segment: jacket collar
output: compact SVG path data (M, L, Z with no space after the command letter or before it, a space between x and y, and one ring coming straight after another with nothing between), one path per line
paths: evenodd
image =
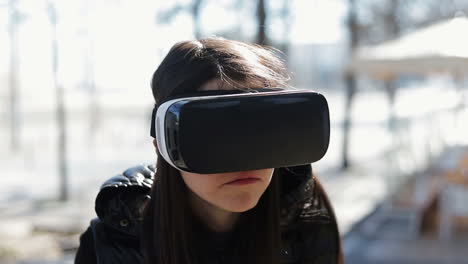
M100 219L125 233L136 235L135 222L137 220L132 212L139 206L134 203L140 203L149 195L155 172L155 166L140 165L127 169L122 173L111 178L103 184L95 202L95 209L97 214ZM279 168L280 172L280 220L282 226L288 226L297 220L303 212L305 208L311 208L315 198L314 192L315 182L313 176L311 164L298 166ZM132 193L135 199L131 198Z
M293 221L297 220L297 218L301 213L304 207L314 199L314 182L311 165L303 165L299 166L280 168L280 209L281 225L284 226L290 225Z

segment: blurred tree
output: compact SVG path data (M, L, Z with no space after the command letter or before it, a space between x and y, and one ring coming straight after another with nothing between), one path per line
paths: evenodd
M262 28L264 36L268 45L278 48L284 55L283 59L286 60L288 59L288 51L290 43L291 18L291 1L287 0L274 0L270 1L264 2L263 7L259 7L264 10L259 12L265 12L264 16L266 16L262 18L262 21L258 20L259 16L257 16L258 26L260 26L260 23L264 23L269 26L262 25ZM276 35L269 36L275 28L279 29Z
M290 25L290 1L286 0L282 0L282 7L277 10L268 10L268 2L265 0L258 0L252 4L256 5L255 12L255 17L257 28L253 41L254 42L263 45L274 45L285 53L288 46L288 37ZM203 0L193 0L188 4L175 4L164 10L158 11L156 18L156 23L169 23L178 15L183 12L191 14L193 20L194 30L193 28L195 38L201 38L203 35L203 30L201 22L201 13L203 6L209 3L222 5L232 11L238 13L240 18L239 22L243 23L242 19L243 19L242 9L244 8L245 1L241 0L234 0L222 2L211 2ZM281 18L283 22L284 32L284 38L279 42L272 43L271 39L268 36L267 20L270 15ZM222 30L222 32L218 32L220 35L236 39L243 38L241 31L242 25L240 24L234 28Z
M343 170L348 168L350 166L349 153L349 142L351 126L351 113L354 96L356 92L356 79L354 74L352 71L348 71L345 76L345 82L346 90L343 126L343 132L342 155L342 162L341 167ZM351 55L354 52L358 44L359 29L358 28L356 13L356 5L355 0L349 0L348 15L347 23L349 34L349 41Z
M176 17L180 12L188 12L192 15L193 23L194 27L193 28L195 38L198 39L202 37L202 27L200 21L200 16L201 8L204 0L192 0L192 3L189 5L177 4L166 10L159 11L156 16L156 23L170 23L172 19Z
M291 1L287 0L283 0L283 4L281 9L280 12L280 16L282 17L283 23L283 34L282 41L280 44L280 50L284 52L287 55L289 51L290 42L289 38L289 34L291 27L291 6L290 8ZM289 57L285 55L286 59Z
M402 26L400 18L404 9L404 2L400 0L387 0L386 7L383 12L381 12L383 27L382 31L385 35L384 34L384 39L394 39L400 36ZM388 117L388 128L391 134L394 135L396 127L396 122L395 101L397 90L397 86L395 85L395 81L396 76L386 76L386 78L384 81L384 88L386 93L390 111Z
M196 39L200 39L202 36L202 30L200 20L200 12L201 8L202 0L193 0L192 11L191 11L193 19L194 29L194 35Z
M443 1L437 0L415 0L411 1L401 0L360 0L356 8L358 13L359 39L362 44L374 44L395 38L402 34L428 25L441 20L452 18L458 13L468 15L468 1L464 0L447 0Z
M265 7L265 0L258 0L257 5L257 9L256 13L257 17L257 30L256 43L260 44L261 45L268 45L268 42L266 34L266 23L267 15Z
M13 0L9 0L7 4L9 13L9 21L8 30L10 43L9 44L10 49L9 66L9 78L10 96L8 113L10 113L10 148L12 152L18 151L20 147L20 138L21 130L20 132L19 100L19 96L18 73L19 69L18 60L18 49L17 51L18 44L17 29L23 18L16 6L17 1Z
M98 93L95 81L94 52L94 35L90 16L91 17L93 6L93 1L87 0L83 2L84 5L82 10L84 18L82 32L85 39L84 56L84 84L89 96L89 138L88 142L91 147L95 147L96 133L98 129L100 122L100 118L101 114L99 102Z
M56 92L56 111L58 131L58 140L57 145L59 181L59 201L65 201L69 199L68 183L67 154L67 140L66 117L64 97L64 90L59 80L58 73L58 50L57 27L57 13L54 1L50 0L48 2L48 13L52 29L52 51L53 79Z
M289 40L289 35L291 23L290 22L291 17L290 14L290 7L291 1L287 0L283 0L280 7L275 9L268 5L272 3L265 0L258 0L257 5L256 13L257 23L257 33L255 41L258 44L263 45L267 45L272 46L279 49L286 55L288 54ZM266 22L274 19L278 17L281 21L283 29L283 37L278 40L275 40L269 37L267 33L269 30L268 25L272 25L272 22ZM287 56L284 56L284 59L287 59Z
M401 26L400 24L402 12L405 2L398 0L380 0L376 1L360 0L358 5L355 7L357 14L357 25L359 28L359 37L361 44L373 44L388 40L396 37L400 31Z

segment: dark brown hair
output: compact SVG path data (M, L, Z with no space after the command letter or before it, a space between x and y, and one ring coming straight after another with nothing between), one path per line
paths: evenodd
M232 40L228 40L220 38L208 38L197 41L185 41L175 44L171 49L153 75L152 84L152 89L153 95L157 104L171 96L183 93L195 91L203 84L210 80L217 78L222 80L231 85L240 89L246 89L246 83L250 87L264 88L279 87L288 87L289 77L287 73L283 62L278 55L280 54L276 49Z
M163 60L155 72L152 79L152 91L157 105L173 96L196 91L203 84L214 79L219 79L239 89L259 88L288 87L289 78L279 54L275 49L221 38L209 38L196 41L186 41L175 44ZM197 237L193 230L197 220L188 203L187 188L180 176L180 172L168 164L162 157L158 155L156 176L151 192L152 199L148 204L145 211L142 240L145 260L148 264L153 263L176 264L185 263L190 264L197 263ZM279 173L276 169L270 184L254 208L242 214L236 229L233 245L233 250L237 256L241 258L239 262L246 264L251 263L266 263L273 264L278 263L280 249L279 210Z

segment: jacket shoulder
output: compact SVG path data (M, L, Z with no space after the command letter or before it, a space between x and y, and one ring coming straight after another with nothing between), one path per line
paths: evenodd
M75 258L75 264L91 264L95 263L100 264L119 264L134 263L136 264L143 263L143 260L138 239L119 232L115 232L112 228L108 226L98 219L94 219L86 232L80 237L80 245Z
M91 225L84 233L80 235L80 239L79 240L80 242L79 247L75 255L75 258L74 263L77 264L97 264L96 253L93 232Z
M302 181L291 189L283 199L282 213L282 239L283 241L281 255L282 263L302 263L331 264L338 263L340 252L340 237L337 222L333 210L326 193L319 181L313 174L304 167L300 170L288 175L288 180L295 176Z
M95 202L95 210L98 217L104 224L116 230L132 236L138 236L139 228L144 206L150 198L150 192L156 170L154 165L139 165L127 169L122 173L114 176L103 183L97 196Z

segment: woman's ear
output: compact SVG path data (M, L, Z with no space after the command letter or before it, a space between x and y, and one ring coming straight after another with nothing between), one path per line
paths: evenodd
M153 144L155 148L156 153L158 153L158 148L157 141L155 138L153 141Z

